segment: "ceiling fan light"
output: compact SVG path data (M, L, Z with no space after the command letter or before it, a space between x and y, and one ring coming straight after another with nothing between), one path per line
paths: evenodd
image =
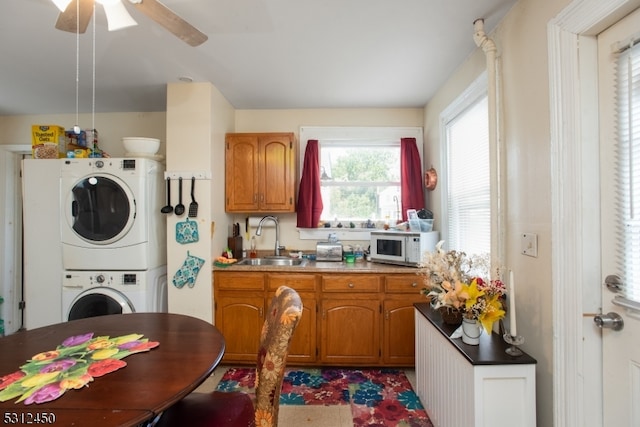
M52 0L53 2L60 11L63 12L65 11L67 7L71 2L71 0Z
M108 1L102 1L108 24L108 31L114 31L137 25L137 22L132 18L121 1L118 0L114 2Z

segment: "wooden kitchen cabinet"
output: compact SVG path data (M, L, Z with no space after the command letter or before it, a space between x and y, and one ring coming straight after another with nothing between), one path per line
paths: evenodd
M380 277L375 275L355 274L349 275L334 274L321 276L323 296L321 303L321 310L320 363L340 365L355 365L378 364L381 350L380 343Z
M223 360L227 363L254 363L265 310L278 287L284 285L291 287L299 293L304 307L303 315L293 336L287 364L295 365L328 366L413 366L415 357L413 306L414 302L424 302L425 298L420 293L422 278L415 274L384 274L331 272L298 270L272 271L222 270L216 269L214 274L215 323L227 340L227 350Z
M224 274L214 271L214 292L215 324L225 338L226 347L223 361L255 363L259 346L259 341L266 307L264 291L265 287L263 273L237 273L231 272Z
M374 365L379 363L380 353L380 303L378 299L355 299L347 297L343 299L324 298L322 304L321 349L320 363L336 365Z
M415 348L414 303L425 302L425 297L420 294L420 290L423 286L422 278L416 274L409 275L394 275L385 277L385 299L383 303L383 334L382 355L383 363L391 365L413 365L415 358Z
M241 362L245 361L255 363L259 346L260 333L264 320L265 300L262 294L244 294L243 295L231 296L222 295L218 297L216 307L216 326L221 332L225 338L226 347L223 359Z
M277 289L281 286L287 286L297 291L301 298L303 306L303 314L293 335L288 356L288 363L314 363L317 359L317 348L316 344L317 326L316 315L317 311L316 288L316 282L317 276L314 274L267 274L268 300L269 302Z
M225 174L226 178L225 189L225 208L227 212L295 212L296 149L297 145L294 133L235 133L226 135Z

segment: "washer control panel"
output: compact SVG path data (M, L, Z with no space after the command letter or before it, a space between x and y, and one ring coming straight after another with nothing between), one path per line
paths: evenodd
M140 284L141 277L138 273L132 272L96 272L74 271L68 271L63 273L63 287L68 288L81 289L99 286L103 286L107 287L119 285L135 286Z

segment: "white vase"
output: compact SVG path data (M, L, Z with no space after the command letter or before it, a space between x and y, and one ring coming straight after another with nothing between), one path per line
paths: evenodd
M467 344L472 345L479 345L479 340L482 330L480 323L474 319L468 319L464 318L462 325L462 341Z

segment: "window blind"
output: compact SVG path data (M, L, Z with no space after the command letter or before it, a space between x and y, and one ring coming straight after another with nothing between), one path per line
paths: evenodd
M490 154L488 128L488 104L486 94L446 124L447 162L447 195L449 248L470 253L490 253L491 247L490 163L489 158Z
M617 216L619 223L617 228L619 233L618 238L624 249L623 255L618 258L618 269L623 275L622 280L623 284L621 296L631 302L640 303L640 44L626 50L619 55L617 63L617 82L616 95L618 131L616 162L618 173L618 181L616 186L618 194Z

